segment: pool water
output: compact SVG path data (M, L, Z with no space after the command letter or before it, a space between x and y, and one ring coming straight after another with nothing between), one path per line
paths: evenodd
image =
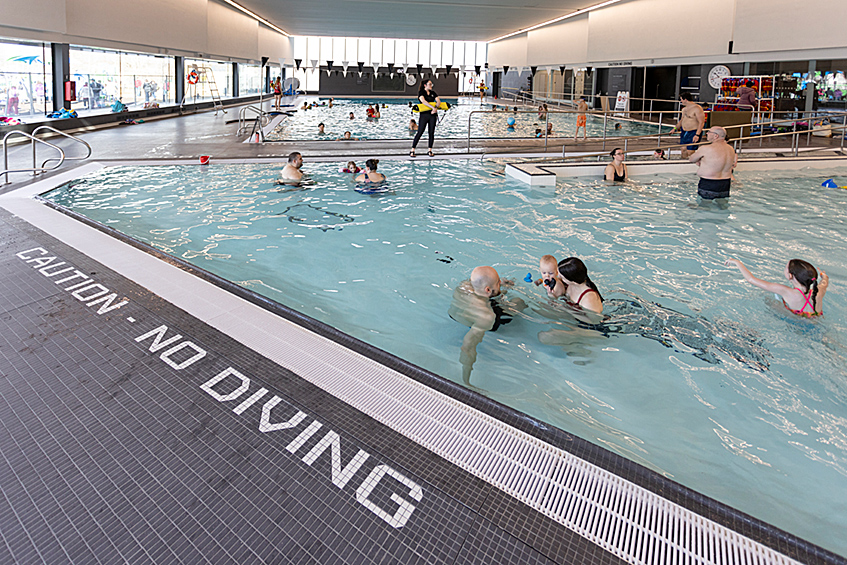
M491 265L516 283L505 296L528 307L512 311L513 321L484 336L468 384L487 396L603 446L701 492L841 554L847 556L847 371L847 305L842 288L847 276L847 225L841 211L847 204L847 190L821 188L825 177L847 186L847 170L739 173L729 208L695 208L696 179L687 175L640 177L636 183L609 184L593 179L559 180L555 188L534 189L502 176L502 162L441 161L424 163L392 162L379 169L390 178L384 194L363 196L336 164L306 164L317 185L305 190L284 192L273 184L279 168L259 165L111 167L49 193L50 199L461 384L460 345L469 328L447 317L455 287L478 265ZM523 277L539 275L539 256L580 256L606 299L610 321L595 328L576 322ZM760 278L780 282L786 260L800 256L828 273L832 282L824 302L825 317L809 321L792 315L772 296L744 282L737 270L724 266L726 257L738 257Z
M388 106L381 109L381 117L377 119L367 119L366 110L369 103L374 103L376 99L335 99L332 109L326 106L305 110L290 108L282 109L294 111L292 116L283 118L282 122L266 137L266 141L311 140L322 140L333 141L343 136L345 131L350 131L352 136L369 140L414 138L414 133L408 129L410 118L417 122L419 116L409 108L410 99L380 99L379 103ZM471 138L534 138L536 129L546 127L543 119L539 120L537 111L523 110L516 114L511 111L470 114L482 110L489 111L494 107L471 98L444 99L451 104L450 110L443 112L441 120L436 129L436 138L441 139L467 139L470 118ZM657 133L659 126L608 117L605 123L602 117L589 116L587 122L588 137L603 137L604 127L608 137L648 135ZM549 112L548 117L553 126L552 137L574 137L576 119L575 114ZM318 135L318 124L325 123L325 135ZM515 128L509 128L507 121L515 117ZM670 131L670 126L663 126L663 131ZM348 117L351 112L355 115L353 121ZM620 129L615 129L615 124L620 124Z

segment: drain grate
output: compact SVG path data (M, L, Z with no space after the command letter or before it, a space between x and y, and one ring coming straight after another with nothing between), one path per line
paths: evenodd
M279 361L326 391L472 474L486 481L629 563L650 565L669 564L789 565L799 562L663 498L616 475L546 443L386 367L330 341L318 349L312 340L321 338L303 335L299 329L287 338L300 355L296 361L287 355Z

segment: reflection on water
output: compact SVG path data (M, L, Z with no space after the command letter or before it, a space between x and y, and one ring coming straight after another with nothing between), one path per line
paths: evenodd
M847 277L847 229L838 211L847 207L847 191L820 187L826 177L847 186L844 171L740 174L727 210L688 208L695 199L697 178L683 175L647 177L630 184L610 185L599 180L604 164L599 162L596 178L560 180L554 189L534 189L496 175L504 163L392 161L379 168L391 181L391 193L363 196L338 168L346 163L304 165L316 184L305 190L281 194L274 183L279 168L255 165L113 168L102 170L49 196L60 203L457 382L462 382L461 345L469 327L447 317L454 289L479 265L495 266L501 277L517 281L507 293L530 306L514 313L512 322L486 332L479 343L471 383L491 398L629 457L682 483L830 549L847 555L847 497L835 495L847 477L847 308L841 288ZM581 257L606 298L606 319L595 326L547 300L544 290L522 280L544 254ZM765 279L778 280L788 259L802 257L829 274L831 281L822 319L795 318L766 293L743 282L737 271L724 265L726 257L737 257Z

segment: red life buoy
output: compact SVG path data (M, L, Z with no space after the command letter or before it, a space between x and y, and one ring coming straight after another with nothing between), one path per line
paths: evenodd
M472 84L473 82L473 78L469 78L469 84Z
M192 69L189 74L187 78L188 83L191 84L197 84L199 80L199 75L197 71L193 69Z

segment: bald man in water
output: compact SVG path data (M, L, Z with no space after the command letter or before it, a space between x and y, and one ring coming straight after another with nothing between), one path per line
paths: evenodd
M489 266L479 266L472 271L470 279L462 282L454 291L453 300L448 313L453 319L471 328L462 342L460 359L463 369L463 379L466 385L470 385L470 374L477 356L476 349L481 342L486 331L496 331L500 326L512 321L512 313L522 310L527 307L523 300L508 301L501 292L501 286L513 286L513 281L502 281L495 269Z
M700 178L698 189L698 195L705 200L711 200L729 197L733 169L737 164L737 156L733 148L726 141L727 132L723 127L714 126L706 131L707 141L712 142L701 146L689 157L689 161L698 165L698 174Z

